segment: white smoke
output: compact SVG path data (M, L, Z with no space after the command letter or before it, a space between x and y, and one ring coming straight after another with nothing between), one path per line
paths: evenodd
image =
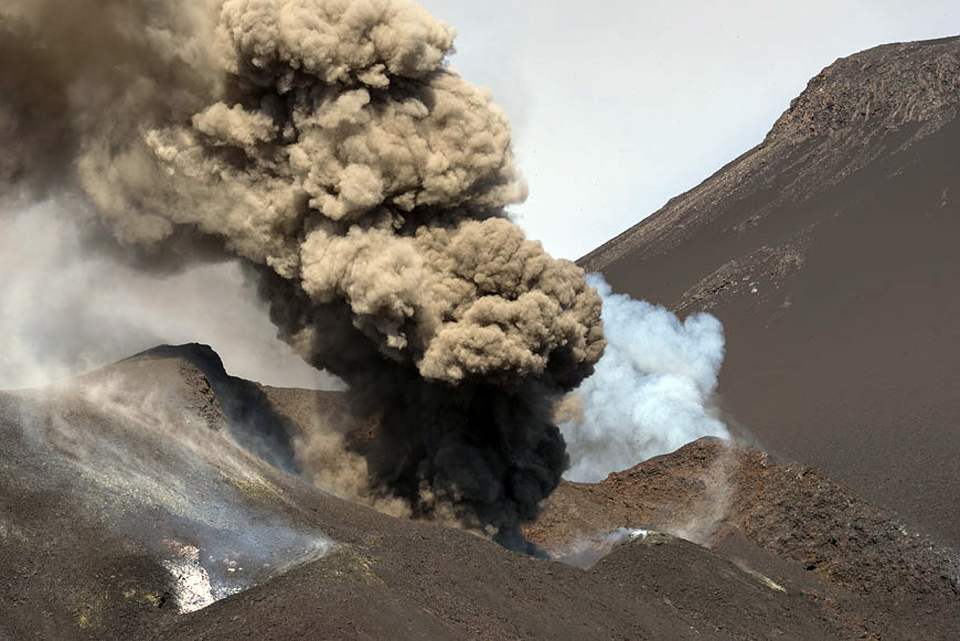
M621 528L615 530L580 536L554 552L553 558L561 563L585 569L589 569L601 559L609 554L617 547L625 543L640 540L645 540L654 533L647 529Z
M107 253L94 253L84 246L77 211L84 207L68 196L22 207L0 203L0 312L0 333L6 341L0 355L0 389L23 388L52 383L107 364L162 343L202 342L212 344L234 374L269 384L314 388L337 388L335 378L308 366L278 339L266 311L236 262L205 263L172 275L154 275L117 262Z
M568 446L572 466L565 475L569 480L591 482L601 480L612 472L627 469L650 457L670 452L693 440L705 436L730 437L727 428L712 412L710 402L716 388L724 353L723 327L716 318L706 313L695 314L682 321L665 308L615 293L598 273L586 277L590 285L597 287L603 299L602 317L607 347L592 376L567 401L579 406L573 418L567 418L560 426Z

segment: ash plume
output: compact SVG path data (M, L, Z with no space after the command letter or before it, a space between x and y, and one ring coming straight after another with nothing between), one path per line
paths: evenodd
M371 480L381 491L408 500L415 514L429 514L439 501L453 502L461 519L488 529L513 548L525 546L517 525L536 516L537 504L555 487L568 462L562 436L551 420L552 402L587 377L604 349L599 296L572 262L553 259L509 220L504 208L525 198L525 188L514 166L507 118L485 91L470 85L446 64L455 31L406 0L237 0L195 2L9 0L0 6L0 121L2 197L29 200L60 191L79 195L92 206L77 208L77 216L102 250L132 257L144 269L163 271L186 262L235 256L256 274L280 336L309 363L339 376L348 384L355 411L380 417L380 438L367 455Z

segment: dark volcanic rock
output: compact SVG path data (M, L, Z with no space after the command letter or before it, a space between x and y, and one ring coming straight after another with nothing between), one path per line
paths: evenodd
M183 357L161 358L156 356L129 360L50 388L0 393L0 577L0 638L137 638L145 627L175 622L180 615L275 576L287 567L323 556L333 548L327 534L297 514L297 508L282 500L285 486L297 481L237 444L226 425L230 418L203 372Z
M960 256L955 243L960 234L960 38L883 46L838 61L819 74L776 123L765 140L694 189L670 201L664 208L580 260L588 270L602 270L615 290L666 305L683 314L706 309L723 321L728 350L719 390L732 427L740 435L789 458L817 466L873 502L889 507L947 543L960 545L960 511L954 509L960 486L956 454L960 449L960 298Z

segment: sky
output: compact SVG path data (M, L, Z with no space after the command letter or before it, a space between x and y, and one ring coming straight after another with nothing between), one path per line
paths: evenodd
M811 0L807 2L679 0L671 3L619 0L516 2L505 0L426 0L421 3L459 31L451 65L471 82L488 87L512 120L516 156L530 188L529 200L512 210L530 237L541 240L554 256L576 259L657 210L669 199L699 184L722 166L762 141L768 129L813 76L834 60L880 44L943 37L960 33L960 1Z

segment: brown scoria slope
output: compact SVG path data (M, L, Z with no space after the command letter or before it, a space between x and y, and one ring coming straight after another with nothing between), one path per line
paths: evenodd
M939 546L887 510L868 504L848 489L808 466L782 461L759 450L706 437L668 455L656 457L595 484L564 482L545 504L542 516L526 528L526 535L553 555L562 556L606 546L598 533L641 528L670 533L702 543L717 553L767 577L788 590L818 594L824 608L859 624L868 632L896 638L956 638L960 633L960 551Z
M720 377L720 391L732 428L769 451L818 467L874 503L889 507L947 543L960 545L960 468L955 457L960 448L960 315L960 121L960 38L883 46L841 59L819 73L774 125L763 142L684 195L579 261L586 269L602 271L615 290L665 305L682 315L707 309L724 323L728 353Z
M588 570L511 553L482 537L440 525L394 518L326 494L298 476L288 448L301 428L288 417L281 416L259 386L228 375L211 349L193 345L161 348L51 388L0 392L0 639L76 639L395 638L460 639L845 638L868 630L859 622L823 611L818 595L777 589L762 577L703 547L665 536L633 541ZM336 397L287 391L283 408L290 411Z

